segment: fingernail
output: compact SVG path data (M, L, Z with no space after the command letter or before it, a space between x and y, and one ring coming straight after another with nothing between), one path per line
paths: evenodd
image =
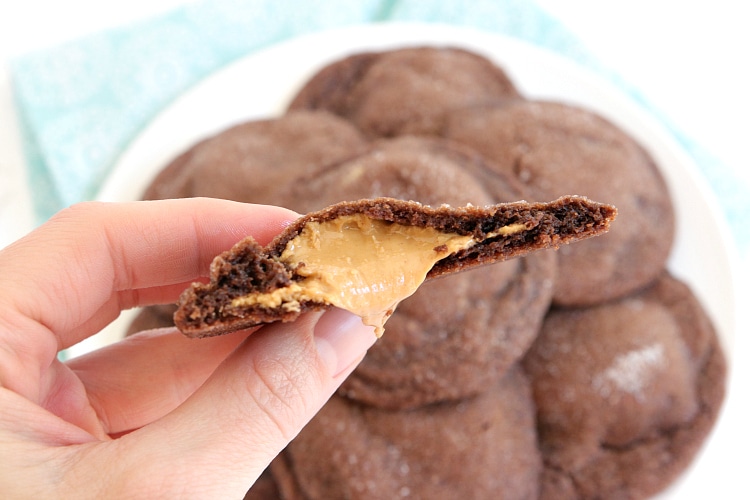
M317 323L314 330L314 337L318 353L328 366L333 378L338 376L363 356L376 339L374 328L363 324L360 317L344 310L334 308L324 313Z

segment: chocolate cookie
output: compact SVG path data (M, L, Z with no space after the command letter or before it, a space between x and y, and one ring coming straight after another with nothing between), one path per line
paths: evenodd
M210 283L195 283L182 294L174 317L176 326L188 337L202 337L222 334L274 321L293 321L303 312L335 306L357 313L380 334L384 323L400 301L412 294L424 280L524 255L542 249L552 248L606 232L616 213L616 208L578 197L565 197L546 204L519 202L481 207L430 207L418 203L386 198L340 203L302 217L288 226L264 249L249 236L211 262Z
M674 234L674 214L666 184L649 154L627 134L603 118L587 110L559 103L524 101L502 106L472 108L451 113L443 132L445 136L470 146L493 161L497 169L516 176L527 186L530 200L538 201L556 198L564 193L581 195L611 203L618 207L619 219L607 236L560 250L560 270L553 301L561 305L586 305L624 296L651 282L663 269L672 245Z
M556 252L542 252L530 256L426 282L410 297L403 301L386 325L386 334L369 350L368 355L342 386L341 393L368 404L389 408L410 408L437 401L466 397L486 388L526 351L537 332L550 301L556 268ZM525 198L521 184L510 175L493 173L480 155L455 143L435 138L400 137L375 142L369 152L293 185L281 196L285 204L303 213L340 201L383 196L415 200L425 204L482 205Z
M644 498L664 488L689 464L715 421L724 395L725 361L711 322L687 286L665 273L651 286L641 292L613 302L581 309L555 309L548 314L540 334L524 359L523 365L532 382L540 444L545 464L542 498Z
M404 497L438 499L475 498L501 498L514 499L537 498L541 463L534 430L534 411L527 380L516 366L479 396L458 402L437 404L410 411L389 411L361 405L335 395L270 466L283 497L287 499L359 498L399 498Z
M276 118L251 121L237 125L198 143L165 167L151 184L144 195L145 199L181 198L202 196L265 204L277 204L276 191L302 174L311 173L361 153L368 143L350 123L324 111L299 111Z
M407 134L434 134L440 129L444 113L449 110L480 104L521 99L520 95L502 69L478 54L452 47L411 47L375 53L359 53L332 63L313 76L299 92L290 104L289 109L324 109L349 119L370 137L389 137Z

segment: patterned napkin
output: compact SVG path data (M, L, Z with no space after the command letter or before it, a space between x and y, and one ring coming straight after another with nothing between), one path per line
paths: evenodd
M729 169L684 136L618 76L597 63L571 33L529 0L478 0L469 9L460 0L361 0L357 2L342 0L312 1L288 0L203 0L142 22L107 31L17 59L11 66L14 91L24 134L36 213L40 221L69 204L93 198L120 154L151 119L181 93L211 73L249 53L295 36L348 25L389 21L441 23L472 27L521 39L563 55L606 76L659 117L692 156L718 196L741 249L748 249L750 236L742 227L749 213L750 197Z

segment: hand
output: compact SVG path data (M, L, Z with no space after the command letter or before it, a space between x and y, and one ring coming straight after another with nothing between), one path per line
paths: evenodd
M141 305L174 302L188 283L206 275L211 258L248 234L264 245L296 215L282 209L206 199L193 199L121 204L86 203L64 210L25 238L0 251L0 490L5 498L241 498L271 460L310 419L358 363L375 338L371 327L365 327L357 317L339 310L303 315L298 321L201 340L188 339L172 328L145 332L67 362L58 361L58 352L92 335L116 318L121 310Z

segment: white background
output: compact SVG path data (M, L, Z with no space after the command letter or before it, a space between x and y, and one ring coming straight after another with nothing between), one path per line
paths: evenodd
M750 155L748 151L750 104L750 29L744 3L735 0L687 1L634 0L626 1L576 0L537 0L539 4L561 20L602 63L619 73L685 132L730 166L750 185ZM12 57L83 35L159 13L185 2L180 0L136 0L105 2L98 0L0 0L0 248L18 238L32 227L31 207L20 146L20 138L11 96L7 62ZM746 484L747 470L733 450L746 450L749 444L747 426L750 420L743 393L727 404L722 425L734 427L737 438L726 440L711 465L723 481L696 489L694 498L704 498L710 494L718 498L750 498ZM750 374L739 360L750 354L742 327L736 338L733 386L734 392L746 392ZM739 271L748 278L748 256L744 255ZM726 482L726 469L733 470L736 481ZM744 288L738 304L748 304L748 295Z

